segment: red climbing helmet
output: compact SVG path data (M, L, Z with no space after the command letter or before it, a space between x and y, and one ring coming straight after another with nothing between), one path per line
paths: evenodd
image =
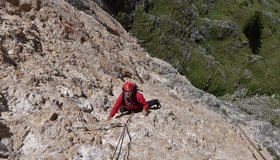
M135 84L132 82L127 82L123 85L123 89L122 87L123 91L134 91L135 89Z

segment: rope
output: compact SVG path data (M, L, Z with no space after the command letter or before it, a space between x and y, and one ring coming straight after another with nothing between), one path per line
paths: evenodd
M249 137L247 135L243 129L241 128L237 122L232 121L235 125L240 131L246 139L255 150L262 158L263 160L267 160L264 156L259 150ZM226 116L229 118L230 118L227 114Z
M131 146L131 139L132 139L129 133L128 129L128 125L131 121L132 115L133 117L134 112L132 112L132 113L126 122L125 121L124 127L120 136L116 147L112 157L114 159L115 156L118 148L119 148L118 154L116 158L116 160L118 160L121 154L122 147L125 133L126 130L129 137L129 141L130 140L128 144L128 152L127 152L128 154L124 156L128 157L127 158L128 160L129 154L129 153Z
M261 153L257 147L251 140L240 126L236 123L237 128L238 128L245 137L246 139L257 152L263 159L263 160L267 160L266 159L262 153Z
M130 134L128 130L128 127L126 127L127 133L129 137L128 149L126 158L128 159L130 154L131 144L132 139Z

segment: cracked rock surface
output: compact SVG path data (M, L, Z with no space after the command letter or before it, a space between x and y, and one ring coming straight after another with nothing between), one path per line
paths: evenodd
M33 159L101 159L111 159L125 122L131 115L131 121L128 125L128 131L125 135L120 159L192 159L196 160L207 159L231 159L235 160L248 159L262 159L244 138L232 123L220 114L217 110L222 104L216 98L193 87L187 79L179 74L171 65L161 60L149 56L133 37L126 32L114 19L92 2L89 2L89 7L94 11L91 16L78 10L62 0L5 0L0 2L0 92L0 158L28 160ZM144 116L140 113L129 115L119 115L109 122L105 122L113 104L119 94L124 80L136 82L147 100L158 98L163 106L157 110L150 110L149 116ZM264 155L269 156L264 150Z

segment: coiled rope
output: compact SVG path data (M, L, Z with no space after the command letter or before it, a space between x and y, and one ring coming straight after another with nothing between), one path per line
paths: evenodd
M132 115L133 117L134 112L132 112L132 113L128 119L124 124L124 126L121 134L118 141L117 145L113 154L112 159L114 159L115 157L116 156L116 159L117 160L118 160L121 154L123 142L125 134L125 130L126 131L129 137L128 150L127 154L125 156L127 160L129 157L131 146L131 141L132 139L130 134L128 130L128 125L131 121ZM119 150L117 155L117 157L116 154L119 147Z

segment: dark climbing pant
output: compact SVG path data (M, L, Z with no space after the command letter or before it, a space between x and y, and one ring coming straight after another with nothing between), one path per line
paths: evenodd
M155 107L159 109L161 106L158 99L153 99L148 101L147 101L149 108L150 108L155 105L157 106ZM130 110L126 109L126 107L122 105L119 110L120 110L121 114L122 113L126 111L136 111L137 112L142 110L143 108L142 107L134 110Z
M150 108L155 105L156 105L156 108L160 108L161 107L160 103L158 99L152 99L154 100L150 100L146 103L148 103L149 107Z

